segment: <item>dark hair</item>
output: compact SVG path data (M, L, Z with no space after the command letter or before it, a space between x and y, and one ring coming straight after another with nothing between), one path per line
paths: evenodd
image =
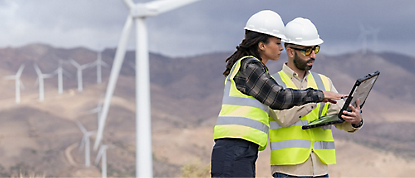
M266 34L256 32L248 30L245 30L245 39L235 48L237 49L231 56L226 59L227 65L226 64L226 69L223 73L224 76L228 76L232 67L233 67L234 63L238 60L244 56L253 56L262 61L259 54L258 47L258 43L261 42L268 43L271 36Z

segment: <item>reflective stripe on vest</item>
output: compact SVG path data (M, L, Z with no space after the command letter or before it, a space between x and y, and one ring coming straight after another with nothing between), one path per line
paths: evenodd
M304 140L301 139L297 140L293 140L275 141L270 143L273 148L273 150L279 149L292 148L311 148L311 141L309 140ZM333 149L335 148L334 143L334 141L315 141L314 144L314 149Z
M255 143L259 145L259 150L264 150L267 144L268 133L269 129L268 111L269 111L268 107L257 100L253 97L244 94L237 89L234 80L233 80L240 68L241 61L246 58L255 58L251 56L247 56L238 60L234 65L231 70L225 81L225 85L221 111L220 112L214 130L214 139L225 138L238 138L247 140Z
M254 98L248 98L234 97L230 96L231 85L231 80L227 81L225 85L224 95L228 96L230 97L223 97L222 104L231 105L244 106L248 106L257 108L265 111L268 112L269 108L269 107L261 103L257 100Z
M235 124L250 127L259 130L268 134L269 129L267 125L259 121L254 120L240 117L224 117L222 116L217 118L219 119L217 120L216 125L231 125Z
M335 149L335 146L334 141L315 141L314 144L314 149Z
M283 141L275 141L270 143L270 147L271 146L273 150L281 149L292 148L311 148L311 141L309 140L285 140Z
M335 164L335 158L334 143L331 129L331 125L323 127L304 130L301 127L309 122L317 119L327 113L328 104L319 103L317 108L316 108L300 120L290 126L284 128L271 118L270 123L269 137L271 150L271 165L293 165L300 164L307 160L312 150L313 150L323 163L328 164ZM310 72L307 77L307 86L325 91L330 91L330 85L327 77L319 74ZM280 71L273 76L277 83L285 88L291 88L296 89L297 87L284 71Z

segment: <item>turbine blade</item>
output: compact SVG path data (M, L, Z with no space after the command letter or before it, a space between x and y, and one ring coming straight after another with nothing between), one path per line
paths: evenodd
M82 151L85 144L85 141L86 139L84 135L81 140L80 147L79 146L79 151Z
M38 65L35 63L33 65L35 69L38 76L42 74L40 69Z
M71 58L70 58L69 62L77 68L81 67L80 66L79 63L78 63L74 60Z
M69 78L73 77L72 76L70 73L63 69L62 70L63 75L65 75Z
M97 165L98 165L99 161L103 154L103 147L101 146L99 150L96 158L94 164Z
M25 89L25 87L21 80L19 79L20 84L20 88L23 89Z
M57 69L50 74L56 75L59 74L59 68Z
M173 10L180 7L200 0L155 0L157 1L152 1L145 4L148 8L156 9L158 14Z
M42 77L45 78L51 78L56 74L42 74Z
M20 77L25 66L23 63L19 68L17 73L16 76L19 77Z
M109 67L109 65L103 61L101 61L101 65L105 67Z
M78 121L76 121L76 123L80 129L83 133L84 135L88 133L87 132L84 126Z
M8 76L4 76L3 78L7 80L16 80L17 78L17 76L15 75L12 75Z
M128 39L132 27L133 19L129 16L124 26L122 31L120 40L117 49L112 67L110 76L105 97L105 102L103 106L101 115L100 116L97 135L94 145L94 150L97 150L99 145L102 138L103 132L108 111L111 100L117 81L124 58L128 41Z
M98 107L90 110L89 111L88 113L93 114L94 113L98 113L100 110L100 108Z
M131 0L124 0L124 2L130 10L131 9L135 6L135 5L133 1Z
M92 67L97 64L95 63L97 62L93 62L91 63L87 63L80 66L82 70L83 69L84 69Z

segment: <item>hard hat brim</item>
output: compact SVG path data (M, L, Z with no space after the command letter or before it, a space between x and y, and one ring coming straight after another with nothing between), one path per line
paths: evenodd
M287 40L286 36L283 34L279 34L271 33L266 31L262 31L257 29L252 29L248 27L246 27L243 29L252 31L265 34L275 37L280 38L283 42Z
M313 46L322 44L324 42L323 40L319 38L319 39L305 41L297 42L299 41L287 40L283 42L288 43L304 46Z

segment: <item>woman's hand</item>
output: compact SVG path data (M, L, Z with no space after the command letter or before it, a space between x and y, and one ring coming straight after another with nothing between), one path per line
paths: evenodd
M337 92L327 91L323 91L324 94L324 98L322 102L330 102L334 104L338 103L337 102L336 100L339 100L347 97L348 95L336 93Z

